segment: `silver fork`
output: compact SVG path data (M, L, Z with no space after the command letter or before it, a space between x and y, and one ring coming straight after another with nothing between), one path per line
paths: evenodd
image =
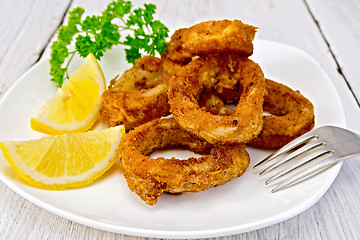
M360 135L342 128L331 126L324 126L313 130L297 138L264 159L253 167L255 170L260 169L259 175L262 176L271 172L278 170L275 174L268 178L265 182L266 185L271 184L275 185L271 192L277 192L312 177L343 160L355 158L360 156Z

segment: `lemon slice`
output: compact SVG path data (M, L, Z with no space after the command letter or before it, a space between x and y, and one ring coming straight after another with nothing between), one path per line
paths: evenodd
M0 148L5 158L9 163L22 178L31 185L43 189L58 190L83 186L92 182L108 170L116 161L120 156L120 147L125 131L124 125L101 130L51 136L40 139L24 141L14 141L0 142Z
M99 117L99 111L102 103L101 94L105 91L106 87L105 79L102 70L93 54L89 54L85 59L82 65L79 67L71 74L69 79L57 91L55 96L47 101L35 117L31 118L31 129L48 134L61 134L75 132L82 132L90 129Z

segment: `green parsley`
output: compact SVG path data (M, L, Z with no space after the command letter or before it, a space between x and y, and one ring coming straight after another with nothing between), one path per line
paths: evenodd
M100 16L88 16L82 19L84 9L80 7L75 8L69 12L68 25L63 25L58 29L57 40L51 45L50 68L51 81L55 82L59 88L63 85L64 79L69 78L68 67L73 57L77 52L81 57L85 57L91 52L99 61L106 50L111 49L113 45L121 44L125 46L126 60L130 63L134 64L136 59L141 57L141 51L154 56L156 53L161 53L167 49L166 40L169 30L165 25L153 17L156 7L154 4L144 4L143 8L134 9L131 1L120 0L110 3ZM75 51L68 50L71 43L75 40Z

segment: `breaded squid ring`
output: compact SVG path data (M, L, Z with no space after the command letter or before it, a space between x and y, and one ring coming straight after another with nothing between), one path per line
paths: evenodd
M295 91L284 85L266 78L266 92L264 96L264 105L263 109L273 115L266 115L262 118L264 119L263 128L259 135L249 143L249 145L261 148L278 148L283 146L294 139L311 130L314 126L314 109L313 104L298 91Z
M102 121L108 126L110 127L124 124L126 129L129 130L153 119L161 117L169 114L169 107L166 92L167 89L166 82L170 75L163 69L162 59L149 56L144 56L136 61L136 65L111 81L109 87L102 95L103 103L100 113Z
M128 187L140 197L144 201L150 205L156 204L158 198L163 192L171 193L196 192L208 189L215 186L222 185L229 181L242 175L245 171L249 164L249 156L245 149L245 145L225 146L219 146L215 147L204 141L197 139L178 126L174 119L170 118L162 118L153 120L136 128L128 133L125 137L123 146L121 150L121 158L119 166L127 181ZM160 157L155 159L147 156L157 150L174 147L184 147L202 155L201 157L197 158L192 157L185 160L180 160L175 158L167 159Z
M244 56L250 56L253 52L253 41L257 28L253 26L243 23L239 20L220 20L216 21L209 21L200 23L188 28L183 28L178 30L171 36L171 40L169 41L167 49L163 55L163 57L168 58L172 61L179 62L189 62L193 56L202 56L211 53L235 53Z
M173 74L181 70L181 68L188 64L188 62L181 63L177 63L167 58L162 58L163 62L163 66L165 70L166 71L172 74Z
M217 93L212 91L213 92L206 92L201 94L198 102L200 107L204 107L206 110L212 114L217 115L230 115L234 113L232 109L228 107L222 98Z
M311 130L314 126L314 108L311 102L298 91L295 91L284 85L266 78L266 89L264 97L263 110L273 115L263 115L263 125L261 133L254 139L248 143L248 145L260 148L278 148L283 146L297 137ZM201 97L200 105L205 107L211 114L228 115L233 114L233 110L227 107L223 99L215 93L203 94Z
M262 128L262 115L263 96L265 88L265 82L263 73L259 65L247 58L241 57L237 55L212 55L205 58L201 58L194 60L184 67L170 78L169 83L168 95L170 107L170 111L173 115L177 123L184 129L212 144L232 144L247 143L258 135ZM210 91L213 90L224 96L230 92L241 92L240 98L233 114L224 116L218 115L214 115L199 106L198 102L200 94L204 91Z

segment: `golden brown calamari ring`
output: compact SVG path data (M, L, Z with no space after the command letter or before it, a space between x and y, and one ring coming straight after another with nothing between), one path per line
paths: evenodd
M193 56L202 56L211 53L235 53L244 56L250 56L253 52L253 41L257 28L253 26L243 23L239 20L220 20L216 21L212 21L202 22L188 28L183 28L176 31L171 37L171 39L168 43L168 48L162 56L176 62L189 62Z
M136 193L143 201L150 205L156 204L158 197L165 192L171 193L196 192L208 189L215 186L222 185L229 181L242 175L245 171L249 164L249 156L245 149L245 145L225 146L213 146L206 142L198 139L193 136L179 127L172 117L153 120L136 128L128 133L125 138L121 153L120 168L127 181L129 189ZM156 159L146 156L157 150L175 147L183 147L203 155L198 158L191 157L185 160L180 160L175 158L167 159L160 157Z
M303 134L311 130L314 126L314 109L313 104L298 91L295 91L284 85L266 78L266 92L264 96L264 102L263 109L273 115L266 115L262 118L264 119L263 128L259 135L249 143L249 145L261 148L279 148Z
M162 58L163 62L163 66L165 70L166 71L172 74L173 74L181 70L181 68L188 64L187 62L185 63L179 63L169 60L171 59L166 58Z
M232 109L228 107L222 98L217 93L212 91L213 92L206 92L201 94L199 100L199 105L200 107L204 107L206 110L212 114L217 115L230 115L234 113Z
M228 55L213 55L202 58L195 59L170 78L169 83L168 95L170 107L170 111L173 115L177 123L184 129L212 144L230 144L247 143L258 135L262 128L262 115L263 96L265 89L265 82L262 70L259 65L247 58L232 54ZM202 92L214 90L222 96L227 95L232 96L237 91L238 96L241 91L240 98L233 114L224 116L218 115L214 115L199 106L199 97Z
M278 148L283 146L297 137L311 130L314 126L314 108L311 102L298 91L295 91L284 85L269 79L266 79L266 89L264 97L263 109L272 115L263 115L263 125L261 133L258 136L248 143L248 145L260 148ZM220 96L215 93L203 94L201 97L200 106L204 106L207 110L213 114L226 115L232 114L233 110L227 107L224 100Z
M163 68L162 59L156 57L144 56L136 61L136 65L111 81L109 87L102 95L103 103L102 107L100 111L102 121L108 126L110 127L124 124L127 131L128 130L156 118L158 118L169 114L169 107L166 93L167 87L165 83L170 76Z

